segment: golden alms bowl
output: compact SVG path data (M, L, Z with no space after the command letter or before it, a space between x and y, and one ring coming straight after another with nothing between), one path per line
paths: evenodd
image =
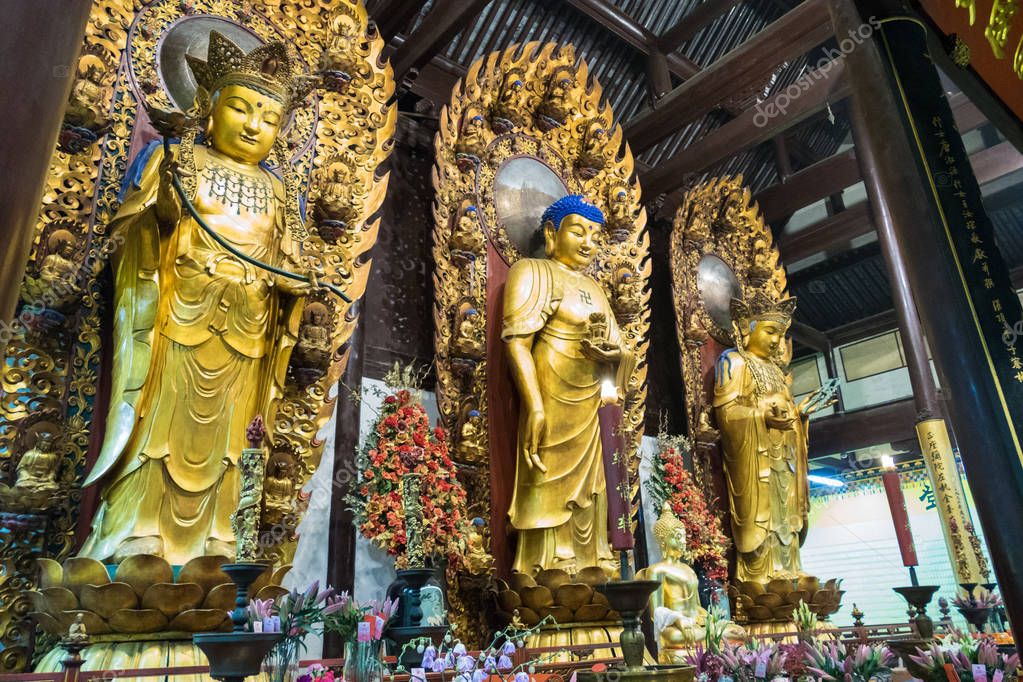
M38 559L39 589L28 593L32 609L30 614L44 631L55 636L63 636L80 615L89 635L133 635L169 632L195 633L230 629L229 611L233 609L236 592L235 584L219 568L229 560L222 556L204 556L193 559L181 567L175 580L173 567L160 557L152 555L136 555L126 559L116 567L112 581L107 566L91 558L73 557L62 564L49 559ZM285 566L275 570L268 568L253 584L250 595L262 599L281 596L287 591L279 584L290 567Z

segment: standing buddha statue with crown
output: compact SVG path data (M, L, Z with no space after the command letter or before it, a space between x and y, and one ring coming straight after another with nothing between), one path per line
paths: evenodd
M800 547L807 531L808 501L807 464L807 401L797 406L791 394L785 368L786 335L796 305L794 297L776 301L759 291L747 300L731 299L731 309L736 347L724 351L717 362L713 404L722 440L733 539L737 554L736 580L764 583L776 578L795 578L801 576Z
M546 258L523 258L511 266L505 288L502 339L506 342L511 374L520 399L515 486L509 514L519 539L513 569L526 575L557 567L573 574L586 567L599 567L610 573L616 569L608 538L607 497L598 418L603 380L617 378L619 393L624 392L623 380L632 370L631 355L622 341L608 298L601 286L584 272L594 259L605 220L601 210L578 195L569 195L553 203L541 218ZM601 319L601 332L595 335L590 321Z
M266 44L247 54L219 33L212 32L206 62L188 58L199 87L188 127L168 156L159 148L151 155L108 228L119 248L113 261L115 286L114 341L111 399L102 448L85 484L102 482L101 503L81 554L109 563L140 553L160 555L174 565L204 554L234 555L234 534L229 520L239 497L238 459L245 444L246 425L259 413L271 424L301 317L303 299L313 285L287 280L234 255L217 243L184 209L170 182L177 171L200 217L228 244L251 259L309 276L299 254L305 232L298 206L297 184L279 133L293 108L301 104L314 83L296 72L296 63L282 42ZM275 151L283 177L271 173L263 164Z

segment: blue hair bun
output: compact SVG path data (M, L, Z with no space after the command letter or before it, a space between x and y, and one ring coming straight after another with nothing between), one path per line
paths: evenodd
M579 215L588 220L604 225L605 219L603 212L596 206L589 202L581 195L568 195L556 201L547 208L541 217L541 226L549 221L553 223L555 230L559 228L563 219L570 215Z

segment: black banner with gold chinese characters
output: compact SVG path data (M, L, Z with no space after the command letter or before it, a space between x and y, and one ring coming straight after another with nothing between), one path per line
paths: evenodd
M943 101L945 95L925 47L924 28L917 19L897 17L885 21L880 32L880 50L889 63L898 99L909 125L912 144L916 149L941 222L964 295L968 300L977 341L976 352L982 353L989 370L989 377L976 377L977 386L989 385L996 403L1003 412L1010 439L1023 466L1020 433L1023 423L1023 314L1019 298L1012 286L1008 269L995 243L993 224L984 209L980 190L950 109Z

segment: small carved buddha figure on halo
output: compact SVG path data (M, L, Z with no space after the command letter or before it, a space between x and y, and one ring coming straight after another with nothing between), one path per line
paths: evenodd
M632 355L622 341L606 292L585 271L595 257L604 220L603 212L579 195L568 195L548 207L541 220L547 258L524 258L510 268L504 295L502 339L506 342L511 374L520 399L515 486L509 514L512 526L518 531L518 545L513 570L530 575L554 567L573 573L588 567L599 567L609 573L617 567L608 541L607 498L597 412L600 405L602 380L618 375L618 389L623 393ZM604 318L603 340L593 339L590 326L595 314Z
M289 455L281 453L275 453L269 463L267 474L263 484L264 499L262 521L267 524L273 524L280 523L285 516L293 509L295 484L291 477L292 462Z
M528 124L532 115L533 105L533 98L525 81L525 75L521 69L513 68L505 75L498 101L495 106L494 113L500 120L505 132L510 132L511 128L524 126Z
M478 309L474 307L468 307L462 314L462 318L459 323L457 332L454 342L454 349L461 357L474 358L482 357L485 350L485 332Z
M478 111L471 109L465 113L456 147L456 155L467 157L474 161L478 162L486 149L485 126L484 118Z
M477 215L478 211L474 204L466 207L463 213L458 217L449 242L452 249L468 254L476 255L482 252L485 244L482 230L478 222Z
M662 560L638 572L637 579L658 581L662 586L651 595L650 602L653 617L655 634L658 641L660 663L679 663L684 661L686 654L705 640L707 612L700 604L698 589L699 581L694 570L684 561L687 539L684 525L671 508L670 503L665 502L653 530L654 535L662 553ZM745 632L737 625L730 623L725 628L725 638L732 640L745 640Z
M47 432L38 432L34 446L24 453L18 462L15 474L15 482L11 487L0 483L0 502L5 510L17 512L43 512L49 507L60 488L56 479L60 462L60 456L55 450L55 440L52 434Z
M461 425L457 447L460 461L469 462L484 461L486 454L483 423L482 417L479 411L471 408L466 415Z
M329 327L329 309L322 303L315 301L307 305L303 313L303 321L294 352L294 360L310 366L317 366L325 364L330 355L331 345L331 335Z

